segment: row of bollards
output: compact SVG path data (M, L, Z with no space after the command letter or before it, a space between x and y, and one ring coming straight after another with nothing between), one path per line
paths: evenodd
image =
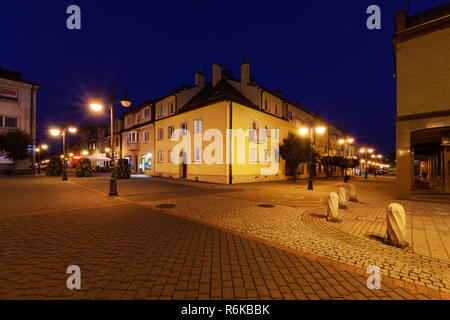
M406 216L405 211L402 205L395 203L389 205L387 212L387 235L383 243L401 248L405 248L408 244L406 240ZM339 209L347 209L347 189L343 187L339 187L338 193L332 192L328 195L327 214L327 221L332 222L340 222L339 215ZM357 198L356 188L353 184L349 184L349 200L354 202L358 201Z

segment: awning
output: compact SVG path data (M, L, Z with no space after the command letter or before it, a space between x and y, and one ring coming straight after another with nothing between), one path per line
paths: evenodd
M90 160L91 161L111 161L111 159L103 156L102 154L97 153L86 157L85 158Z

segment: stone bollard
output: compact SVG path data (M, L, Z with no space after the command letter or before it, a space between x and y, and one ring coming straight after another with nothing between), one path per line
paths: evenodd
M351 184L349 186L349 200L352 201L356 202L357 200L357 196L356 189L355 185Z
M328 197L327 214L327 221L330 221L335 222L339 221L338 213L339 207L339 201L338 196L335 192L331 192Z
M347 209L347 192L346 188L340 186L338 194L339 202L339 208L346 209Z
M406 215L404 209L402 205L395 203L389 205L387 212L387 237L384 242L386 244L401 248L405 248L409 245L406 241Z

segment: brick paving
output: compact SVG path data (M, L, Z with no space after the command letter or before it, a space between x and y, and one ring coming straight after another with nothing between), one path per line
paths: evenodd
M208 199L200 199L189 197L175 199L171 201L178 206L171 211L181 215L255 236L309 253L360 268L366 268L370 265L378 265L384 275L410 283L446 293L450 292L450 261L447 249L450 243L445 240L450 220L450 204L412 201L395 201L392 196L394 180L390 178L371 179L367 181L355 177L351 182L357 186L360 201L356 203L348 203L348 210L340 210L342 222L337 224L326 222L326 200L328 193L346 185L340 180L316 181L314 192L307 191L303 181L296 184L283 182L232 186L227 188L228 192L211 195ZM386 234L385 216L388 205L393 202L398 202L404 205L407 215L407 239L412 246L403 250L385 245L382 241ZM154 206L166 200L162 199L148 201L141 198L130 196L145 205ZM276 208L261 210L256 204L263 203L276 204ZM427 251L422 248L434 248ZM419 223L427 220L427 224Z
M196 199L197 209L205 207L204 221L210 215L221 216L214 201L223 197L222 207L234 202L246 212L252 207L247 200L235 198L238 189L206 185L200 187L137 179L119 182L120 198L112 199L106 196L107 182L106 178L73 179L68 183L45 177L22 177L18 178L0 178L0 299L278 299L420 299L439 298L430 291L418 292L385 279L382 283L382 289L373 291L366 288L366 277L355 269L321 261L314 256L303 255L257 239L167 214L168 210L156 210L152 204L186 202L186 199ZM66 288L66 267L76 264L82 268L82 291L71 291ZM296 219L309 211L286 206L281 219ZM264 212L271 225L276 224L279 218L270 219L269 208L261 208L253 204L257 211ZM244 220L235 211L234 221L237 226ZM247 223L260 216L256 214L246 219ZM183 208L176 206L176 213L181 214Z

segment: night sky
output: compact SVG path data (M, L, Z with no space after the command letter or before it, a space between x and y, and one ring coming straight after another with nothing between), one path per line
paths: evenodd
M42 87L38 94L38 124L43 129L60 124L64 120L78 126L89 121L106 122L106 115L93 114L88 108L88 101L93 98L97 89L108 86L111 81L120 81L128 87L128 95L135 105L169 92L179 87L182 83L193 84L195 71L201 68L209 80L211 76L211 64L217 62L231 70L236 78L240 78L240 65L245 56L251 62L251 70L259 84L271 89L281 88L286 97L294 102L299 100L305 109L312 112L319 111L324 118L336 124L344 122L346 130L353 134L359 143L374 147L386 155L395 150L394 118L396 101L392 41L394 33L393 16L394 12L408 7L408 0L372 1L359 0L345 1L139 1L18 1L2 1L0 8L0 29L2 33L0 66L23 73L24 80L41 83ZM83 29L75 31L66 29L66 8L73 3L81 7ZM382 18L381 30L366 29L367 7L373 4L380 5ZM444 3L444 0L410 0L410 15ZM41 140L51 144L52 139L44 132L40 133Z

